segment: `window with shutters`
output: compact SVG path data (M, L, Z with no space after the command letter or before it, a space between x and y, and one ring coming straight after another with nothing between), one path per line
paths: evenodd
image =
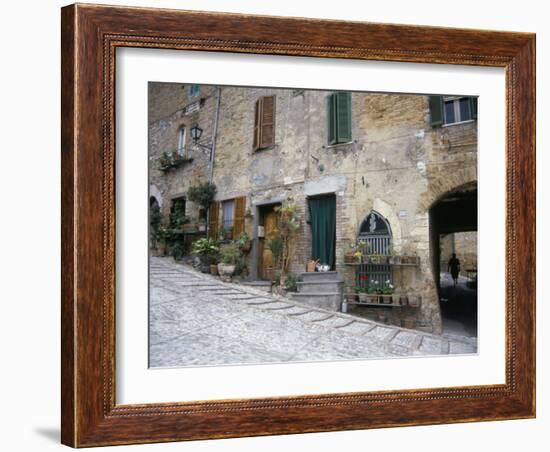
M233 199L222 202L222 228L226 230L232 230L234 223L234 211L235 203Z
M347 143L352 141L352 123L351 100L351 93L347 92L332 93L328 98L328 144L331 145Z
M431 120L431 125L435 127L445 125L457 124L473 120L477 118L477 97L453 96L430 96L429 101Z
M274 146L275 136L275 96L265 96L260 98L256 101L255 110L254 137L253 144L254 151L268 148Z

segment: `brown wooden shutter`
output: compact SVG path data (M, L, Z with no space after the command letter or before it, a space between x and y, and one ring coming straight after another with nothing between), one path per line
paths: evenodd
M220 204L219 201L213 201L209 208L209 220L208 237L215 239L218 237L219 217Z
M263 98L261 113L260 147L265 148L274 145L275 125L275 96L267 96Z
M254 130L253 149L257 150L269 147L274 145L275 137L275 96L267 96L257 99L255 106L255 119Z
M234 201L234 219L233 238L236 239L240 234L244 232L245 228L245 221L246 201L246 197L237 197Z
M258 150L260 146L260 130L261 116L262 104L263 98L261 98L256 101L255 108L255 121L254 126L253 149Z

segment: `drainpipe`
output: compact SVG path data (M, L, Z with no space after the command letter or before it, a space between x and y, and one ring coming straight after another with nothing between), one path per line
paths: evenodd
M209 171L208 182L211 184L213 180L213 176L215 157L216 144L218 127L218 123L220 107L221 99L221 88L217 86L217 97L212 136L212 142L211 146ZM210 221L210 209L207 212L207 236L209 233Z
M209 179L209 183L212 183L213 179L214 165L215 161L216 141L217 137L218 125L219 114L221 101L221 89L219 86L217 89L217 98L215 114L214 119L212 141L212 146L210 156L210 164Z

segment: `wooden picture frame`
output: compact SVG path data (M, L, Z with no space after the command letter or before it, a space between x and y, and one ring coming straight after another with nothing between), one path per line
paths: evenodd
M493 420L535 417L535 38L533 34L396 25L136 8L84 5L76 4L62 8L62 381L62 443L75 447L188 440ZM119 46L245 53L501 67L506 69L506 384L477 386L199 402L180 402L123 406L115 404L115 148L114 121L115 51Z

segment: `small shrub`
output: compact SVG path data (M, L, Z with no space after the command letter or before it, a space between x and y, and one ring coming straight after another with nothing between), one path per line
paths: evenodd
M236 265L238 261L242 256L242 254L238 246L235 242L230 242L220 246L220 260L223 264Z

